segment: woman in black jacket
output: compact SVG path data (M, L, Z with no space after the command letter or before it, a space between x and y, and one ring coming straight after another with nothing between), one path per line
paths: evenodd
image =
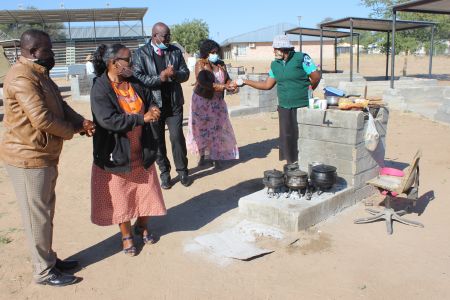
M166 215L166 210L154 163L156 158L157 144L155 138L160 111L153 102L151 93L146 89L141 87L138 82L132 75L130 50L121 44L115 44L105 50L103 55L96 53L94 65L98 76L95 81L91 91L91 107L96 128L93 143L94 164L92 168L91 189L91 219L93 223L103 226L115 224L119 224L122 237L124 253L133 256L136 252L131 231L130 219L136 218L135 233L142 235L143 243L155 243L155 238L148 229L147 225L149 216Z

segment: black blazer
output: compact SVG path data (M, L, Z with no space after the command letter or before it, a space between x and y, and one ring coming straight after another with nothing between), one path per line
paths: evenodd
M155 54L150 40L150 42L136 50L133 57L133 66L134 76L146 87L151 89L154 98L159 107L162 108L162 98L160 89L161 85L161 81L153 58ZM170 64L174 66L175 74L174 79L169 79L171 90L171 106L174 111L180 108L184 103L184 98L181 84L189 79L190 73L182 54L181 50L173 45L169 45L168 49L165 52L165 56L166 65Z
M154 162L156 158L157 146L156 135L158 131L158 122L144 123L143 115L129 115L124 112L120 106L116 95L105 72L101 77L96 78L92 87L90 97L93 120L96 125L96 129L93 139L93 149L94 163L101 168L112 173L123 173L131 171L130 161L131 157L130 144L127 133L137 126L143 126L142 137L142 155L144 168L149 168ZM129 81L136 92L144 102L145 111L146 113L151 105L156 105L149 90L141 87L137 79L132 77Z

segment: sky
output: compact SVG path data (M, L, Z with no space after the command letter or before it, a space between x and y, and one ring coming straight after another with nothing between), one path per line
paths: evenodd
M14 10L23 7L32 6L42 9L58 9L63 5L66 9L87 8L106 8L108 3L111 8L124 7L149 7L144 22L144 26L151 26L156 22L161 21L169 25L179 24L187 20L202 19L209 25L210 37L219 42L237 35L281 23L291 23L297 26L299 22L297 16L301 16L300 24L304 27L314 27L323 20L328 17L335 19L351 16L358 17L367 17L371 10L360 4L360 0L316 0L312 1L298 0L235 0L217 1L195 0L188 1L184 0L160 0L156 1L146 0L60 0L16 0L12 1L0 0L0 8Z

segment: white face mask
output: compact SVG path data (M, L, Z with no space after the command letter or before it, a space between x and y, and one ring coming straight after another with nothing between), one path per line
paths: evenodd
M213 63L216 63L217 62L219 58L218 54L214 53L215 54L210 53L208 57L208 60Z

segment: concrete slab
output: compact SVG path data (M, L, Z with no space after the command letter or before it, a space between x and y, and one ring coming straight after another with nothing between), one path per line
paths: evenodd
M230 117L243 116L245 115L256 114L260 112L260 108L259 107L247 106L233 106L235 107L231 107L228 109Z
M323 221L332 216L337 214L346 208L351 206L376 192L374 188L370 186L365 186L359 189L336 185L331 192L324 193L319 196L315 193L312 199L308 201L305 198L299 199L284 198L282 195L278 198L269 198L265 189L243 197L239 201L239 213L247 219L253 221L273 226L288 231L293 232L303 230Z

